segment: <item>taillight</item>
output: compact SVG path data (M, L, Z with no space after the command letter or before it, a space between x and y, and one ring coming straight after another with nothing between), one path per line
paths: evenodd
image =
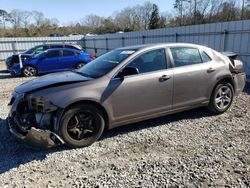
M90 53L89 58L93 60L94 59L95 59L94 55L92 53L91 55Z

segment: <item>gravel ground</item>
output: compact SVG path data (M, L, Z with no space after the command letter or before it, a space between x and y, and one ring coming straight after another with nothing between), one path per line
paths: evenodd
M90 147L79 149L69 149L64 146L48 150L38 151L31 150L26 148L9 135L6 125L7 105L13 88L30 79L18 78L12 78L0 68L0 167L0 187L125 187L205 187L209 186L216 187L250 187L250 84L240 96L236 97L232 107L227 113L217 116L213 116L204 109L198 109L126 126L105 132L101 139Z

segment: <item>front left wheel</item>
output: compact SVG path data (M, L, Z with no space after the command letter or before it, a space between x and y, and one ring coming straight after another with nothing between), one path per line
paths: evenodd
M105 123L102 112L96 106L89 104L83 104L81 105L77 105L72 107L65 112L60 123L59 134L66 144L67 145L73 148L77 148L89 146L90 145L100 138L103 132L105 125Z
M31 66L24 66L22 70L22 75L25 77L29 77L36 76L37 75L37 71L35 67Z
M87 63L81 62L80 62L76 65L76 69L79 69L85 65Z

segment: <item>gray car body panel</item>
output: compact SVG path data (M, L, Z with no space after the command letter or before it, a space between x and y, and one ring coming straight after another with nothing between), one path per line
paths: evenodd
M206 106L209 102L213 89L220 80L227 78L234 80L235 94L239 94L243 90L245 83L245 79L244 75L232 75L229 69L229 65L230 61L223 55L209 48L203 46L183 43L169 43L165 44L154 44L120 48L126 50L136 49L136 51L107 74L97 79L92 79L80 76L75 73L65 73L55 74L47 76L50 81L46 83L40 81L48 79L42 77L18 87L15 92L22 93L28 93L29 96L37 97L42 96L48 100L54 105L62 109L62 113L70 105L80 102L93 102L101 106L106 112L108 120L107 128L109 129L126 124L140 121L156 117L202 106ZM140 55L148 51L161 48L165 49L168 62L167 69L142 74L127 76L122 79L115 76L134 59ZM205 51L211 57L211 61L194 65L173 68L173 60L169 48L172 47L190 47ZM167 75L169 79L163 82L159 80L163 75ZM10 113L15 112L15 102ZM60 85L52 85L57 83L63 83ZM212 71L207 71L211 68L215 69Z

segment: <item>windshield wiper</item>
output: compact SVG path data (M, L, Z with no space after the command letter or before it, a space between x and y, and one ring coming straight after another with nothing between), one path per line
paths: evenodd
M73 72L85 77L93 78L93 77L85 73L80 72L76 70L70 70Z

